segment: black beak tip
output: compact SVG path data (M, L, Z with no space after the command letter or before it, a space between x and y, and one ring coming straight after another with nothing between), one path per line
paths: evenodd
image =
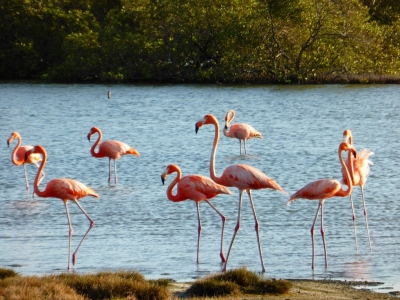
M199 128L196 124L195 127L195 131L196 135L197 133L199 129Z
M161 179L163 186L165 181L164 179L161 175Z

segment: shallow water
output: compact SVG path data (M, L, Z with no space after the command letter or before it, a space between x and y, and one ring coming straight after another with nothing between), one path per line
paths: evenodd
M173 203L166 198L165 192L174 175L169 176L164 187L159 177L169 163L180 165L183 175L194 173L209 176L209 162L214 132L213 126L204 126L195 135L194 124L206 114L213 113L221 124L221 135L216 158L216 171L218 176L230 164L243 163L256 167L278 182L290 195L310 181L327 177L341 178L341 173L337 155L337 148L345 128L351 128L357 149L370 148L375 154L370 158L374 162L365 189L373 251L369 249L363 214L360 188L356 187L353 193L357 218L358 252L355 246L349 198L334 198L326 201L324 220L330 268L325 269L322 242L317 223L315 271L311 271L311 245L310 230L317 207L317 201L299 200L287 207L288 195L269 190L252 191L260 226L261 240L266 270L265 276L281 278L300 278L362 280L383 282L378 291L389 288L400 291L399 252L400 237L398 196L399 188L400 85L347 86L343 85L309 86L243 86L239 87L208 85L61 85L10 83L0 85L0 135L5 145L0 154L0 204L0 266L13 268L24 275L67 272L68 225L62 201L52 198L31 198L32 185L37 168L32 165L27 166L31 190L26 192L22 166L15 167L9 158L16 141L8 149L5 143L13 130L21 133L23 145L41 144L47 149L48 157L42 189L49 180L56 177L74 178L95 189L101 199L86 197L79 202L96 222L79 252L75 271L81 273L121 269L138 270L148 278L170 278L180 281L189 281L221 270L219 248L221 218L203 202L200 206L203 229L201 241L200 264L196 265L197 217L195 204L191 201ZM244 195L241 227L231 253L228 269L245 266L254 271L261 271L253 217L247 196ZM103 140L112 139L123 141L139 151L140 157L126 156L117 161L118 182L116 186L108 186L108 160L91 157L87 134L92 126L97 126L103 131ZM236 111L235 123L248 123L263 134L263 138L247 142L248 155L239 155L239 142L222 136L222 123L229 108ZM232 189L233 195L218 196L211 201L227 218L224 247L227 252L236 222L238 205L238 190ZM69 206L74 230L73 248L77 246L90 223L72 202ZM112 99L107 99L107 90L112 91Z

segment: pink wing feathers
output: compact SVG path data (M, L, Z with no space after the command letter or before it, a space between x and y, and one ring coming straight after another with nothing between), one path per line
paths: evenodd
M86 186L78 181L72 179L62 178L55 178L48 182L44 191L45 195L40 197L51 197L58 198L64 200L77 200L86 196L91 196L99 198L98 194L91 188Z
M335 179L322 179L309 183L292 195L291 195L287 205L289 205L297 199L302 198L310 200L317 200L329 198L336 193L341 189L341 185L339 181Z

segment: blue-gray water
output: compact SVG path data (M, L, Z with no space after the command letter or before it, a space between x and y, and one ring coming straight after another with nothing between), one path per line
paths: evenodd
M184 175L195 173L209 176L209 162L214 132L213 126L205 126L195 135L195 123L206 114L213 113L222 125L226 113L230 108L236 111L235 123L249 123L265 137L247 142L248 155L239 155L239 141L225 137L221 134L216 159L216 171L218 175L230 164L243 163L257 167L280 184L290 195L310 181L327 177L342 178L336 150L346 127L352 129L356 149L370 148L375 154L370 158L374 162L365 189L373 251L369 249L363 214L360 188L356 187L353 193L356 211L359 249L355 250L349 198L335 198L325 201L325 223L329 268L325 270L322 243L317 222L315 271L311 271L311 245L310 230L317 207L317 201L299 200L287 207L288 196L271 190L254 190L253 195L260 226L261 238L267 276L282 278L321 278L385 282L382 286L400 290L399 170L400 104L400 85L347 86L343 85L311 86L254 86L230 87L211 85L200 86L106 85L59 85L11 83L0 85L0 136L4 143L0 153L0 266L13 268L24 275L57 273L67 271L68 225L62 201L52 198L33 198L26 192L23 168L14 166L10 159L16 140L8 149L5 142L13 131L21 133L23 145L41 144L47 149L48 157L42 189L49 180L56 177L74 178L95 189L101 199L86 197L80 202L96 223L80 250L75 271L81 273L121 269L138 270L148 278L172 278L183 282L220 271L219 247L221 218L205 203L200 204L203 228L201 243L200 264L196 265L197 216L194 201L174 203L167 199L160 175L170 163L179 164ZM253 217L248 199L244 195L241 227L231 253L228 269L245 266L254 271L261 271ZM140 152L140 157L126 156L117 161L118 183L115 187L108 187L108 159L91 158L87 134L92 126L97 126L103 131L103 140L116 139L131 145ZM218 196L211 201L227 218L224 247L227 251L236 223L239 192L232 187L233 195ZM78 207L71 202L70 210L74 232L74 249L90 224ZM37 168L27 165L31 188ZM112 91L112 99L107 98L107 90ZM167 178L166 185L174 179L172 175Z

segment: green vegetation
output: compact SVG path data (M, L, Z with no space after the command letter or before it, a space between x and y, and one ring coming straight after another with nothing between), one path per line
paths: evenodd
M0 280L0 299L17 299L21 300L40 299L55 299L59 300L80 299L131 299L156 300L171 299L172 296L168 289L169 280L145 280L141 274L136 272L130 272L121 271L117 272L102 272L95 274L82 275L72 274L66 274L47 276L42 277L32 276L25 277L19 276L8 277ZM7 273L4 270L0 271L1 274Z
M353 82L365 83L378 82L400 82L400 2L391 0L211 0L200 1L192 0L1 0L0 8L0 80L21 79L25 80L38 79L56 82L133 82L260 83L320 83Z
M186 291L192 296L207 297L230 296L244 294L284 294L290 289L291 283L285 280L265 279L255 273L250 271L245 268L239 268L239 269L228 271L225 273L215 275L202 279L198 280Z

